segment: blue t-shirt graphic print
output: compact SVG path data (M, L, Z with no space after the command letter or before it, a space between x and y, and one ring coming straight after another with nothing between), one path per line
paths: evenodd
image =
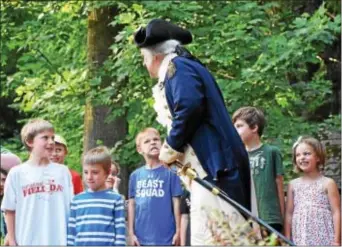
M182 196L182 189L179 177L174 173L162 166L152 169L148 169L144 166L134 171L130 176L129 189L129 198L135 198L135 214L134 231L141 245L171 245L173 236L175 233L176 228L173 210L172 197Z

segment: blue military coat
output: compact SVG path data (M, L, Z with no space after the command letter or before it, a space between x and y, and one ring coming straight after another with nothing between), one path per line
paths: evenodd
M244 145L233 124L224 103L222 94L215 80L208 70L198 62L181 56L177 56L171 60L174 67L173 71L167 73L165 80L165 93L169 108L173 117L171 130L167 138L167 143L174 149L179 152L183 152L183 147L188 143L192 146L200 162L204 169L214 180L218 178L220 174L239 168L240 172L246 190L250 191L250 175L248 155L245 149Z

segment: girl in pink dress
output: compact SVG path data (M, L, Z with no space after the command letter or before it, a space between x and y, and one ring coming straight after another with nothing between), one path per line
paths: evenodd
M334 245L341 246L341 229L340 206L340 197L336 183L330 178L326 177L321 174L321 170L325 162L325 152L323 146L317 139L310 137L300 137L293 147L293 161L296 171L301 172L302 176L291 181L288 186L286 212L284 228L286 237L291 238L295 245L310 245L308 246L318 245L323 246Z

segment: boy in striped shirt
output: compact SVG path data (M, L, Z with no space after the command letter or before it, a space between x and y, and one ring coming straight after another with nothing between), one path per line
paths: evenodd
M112 190L106 188L106 180L110 172L111 166L111 157L107 148L103 146L91 149L87 152L83 159L83 176L88 188L87 190L75 196L71 204L70 215L68 225L68 231L67 244L70 246L121 246L126 244L125 233L124 201L120 195Z

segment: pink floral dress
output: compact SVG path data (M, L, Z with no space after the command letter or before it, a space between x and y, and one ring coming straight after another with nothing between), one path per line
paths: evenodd
M300 178L291 181L293 190L294 210L292 220L292 239L295 245L307 245L311 246L316 245L324 246L331 245L334 239L334 231L332 214L328 197L327 192L324 188L324 181L328 178L323 176L312 182L307 182Z

